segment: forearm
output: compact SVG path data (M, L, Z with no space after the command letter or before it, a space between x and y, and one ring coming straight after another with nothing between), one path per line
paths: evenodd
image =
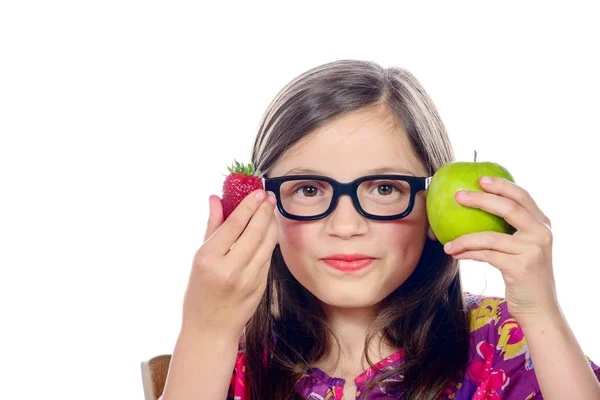
M178 338L172 357L163 395L163 400L196 400L200 399L215 400L223 400L227 398L227 394L233 371L238 349L238 343L235 338L216 335L211 336L196 333L192 331L186 333L182 330Z
M591 400L600 400L600 384L597 380L584 354L566 320L561 310L557 309L555 313L542 321L538 321L521 325L529 349L535 372L543 397L547 400L586 399Z

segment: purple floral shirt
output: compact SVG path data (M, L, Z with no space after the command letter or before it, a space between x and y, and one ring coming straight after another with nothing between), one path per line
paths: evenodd
M500 297L478 295L465 292L465 300L470 313L470 340L469 363L459 379L447 386L441 399L464 400L492 400L503 399L518 400L543 399L526 342L518 322L508 313L506 300ZM344 379L330 376L318 368L312 368L297 380L296 389L306 400L343 400ZM235 400L249 400L249 388L244 378L245 366L243 343L241 343L231 381L228 399ZM364 382L377 376L376 369L370 367L354 379L357 388L356 400L367 400L362 393L364 388ZM394 368L403 362L402 349L375 364L378 369ZM381 389L375 388L367 399L396 399L402 397L402 392L388 393ZM600 382L600 368L588 358L592 370ZM400 380L401 376L394 378Z

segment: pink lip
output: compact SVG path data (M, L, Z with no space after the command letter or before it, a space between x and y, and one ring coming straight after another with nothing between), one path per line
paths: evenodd
M335 254L322 258L325 260L334 260L351 261L369 259L373 259L374 257L362 254Z
M330 266L339 270L347 272L357 271L362 269L370 265L374 260L375 258L360 254L351 254L349 255L339 254L335 255L329 256L323 259L324 262Z

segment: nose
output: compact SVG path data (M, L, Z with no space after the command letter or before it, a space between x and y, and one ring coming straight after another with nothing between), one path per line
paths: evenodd
M365 218L359 214L353 203L351 198L347 195L342 195L339 198L334 210L331 213L326 219L326 227L328 235L337 236L343 239L347 239L357 235L364 235L368 229L368 224Z

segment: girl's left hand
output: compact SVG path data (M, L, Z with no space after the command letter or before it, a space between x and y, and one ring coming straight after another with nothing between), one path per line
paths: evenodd
M511 181L497 177L481 177L479 183L484 192L470 191L459 191L455 196L456 201L462 205L477 208L502 217L517 230L513 235L489 231L462 235L444 246L445 251L456 259L468 259L489 263L501 272L506 286L505 293L509 312L521 325L538 321L558 314L559 310L552 264L552 245L553 239L550 220L539 208L528 192Z

